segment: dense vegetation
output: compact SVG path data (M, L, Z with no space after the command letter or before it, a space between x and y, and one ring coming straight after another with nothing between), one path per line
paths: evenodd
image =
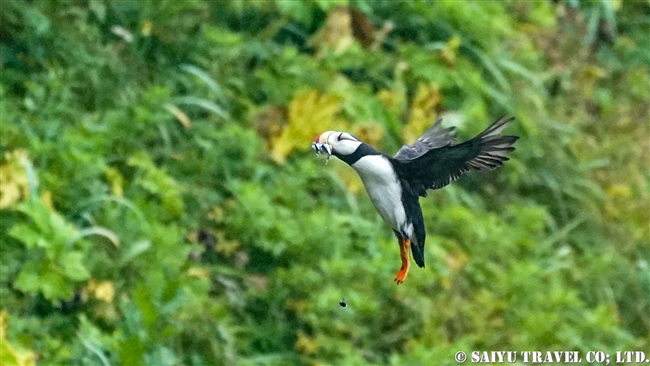
M613 351L650 349L650 143L649 132L650 1L546 2L313 0L309 1L12 1L3 1L0 16L1 127L0 200L0 356L3 364L83 365L330 364L452 364L457 350L540 350ZM502 114L518 118L507 132L521 136L511 161L496 172L471 174L421 200L428 232L425 270L414 267L403 286L392 283L400 262L395 238L373 208L352 169L333 158L327 166L308 149L319 131L342 128L389 153L412 141L438 117L459 128L461 139L470 138Z

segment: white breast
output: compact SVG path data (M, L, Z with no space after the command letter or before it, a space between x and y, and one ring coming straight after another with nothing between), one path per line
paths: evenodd
M395 231L406 230L410 237L412 234L412 224L408 228L403 226L406 224L406 215L401 200L402 190L392 166L386 158L380 155L369 155L363 157L352 165L359 175L375 208L376 208L383 220L390 224Z

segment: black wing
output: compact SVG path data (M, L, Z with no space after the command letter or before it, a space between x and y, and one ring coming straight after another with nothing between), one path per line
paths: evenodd
M457 179L464 173L471 170L494 169L502 165L504 161L510 160L504 155L515 150L513 144L519 138L515 136L498 136L515 118L500 118L479 135L472 139L457 145L447 145L439 148L435 148L427 151L418 158L412 159L398 157L394 159L396 169L402 178L409 182L411 189L424 198L428 189L438 189L444 187L452 181Z
M455 142L456 135L453 131L456 127L449 127L444 129L440 129L442 119L440 118L420 137L411 145L406 145L402 146L395 156L394 158L398 160L413 160L418 158L425 154L429 150L446 146L451 145Z

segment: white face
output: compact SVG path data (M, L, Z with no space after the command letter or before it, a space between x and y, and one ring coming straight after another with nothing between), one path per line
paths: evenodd
M361 141L360 141L348 133L335 131L327 131L318 136L313 142L312 147L318 153L328 150L324 145L328 145L332 153L336 153L340 155L350 155L361 145Z

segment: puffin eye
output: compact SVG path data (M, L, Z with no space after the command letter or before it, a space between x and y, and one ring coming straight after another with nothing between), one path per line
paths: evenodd
M342 137L343 133L341 132L338 137L337 141L341 141L342 139Z

